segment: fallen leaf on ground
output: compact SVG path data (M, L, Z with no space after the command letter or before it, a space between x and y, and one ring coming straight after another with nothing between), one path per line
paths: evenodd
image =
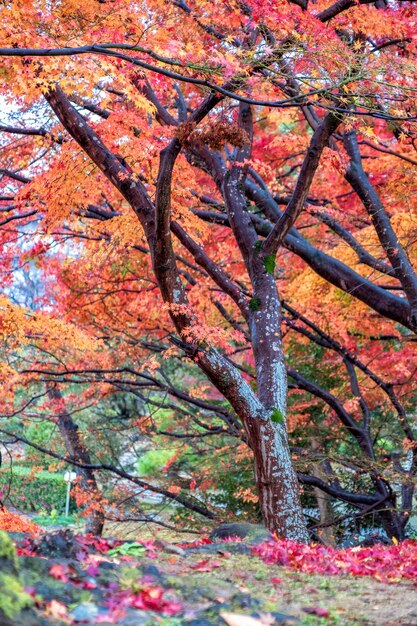
M329 612L325 609L318 607L303 607L302 610L303 612L321 617L329 617Z
M66 565L65 567L61 564L57 563L57 564L52 565L49 570L49 575L60 581L67 582L69 578L68 577L68 568Z
M66 618L68 614L66 606L62 603L56 600L53 600L47 604L46 610L46 614L54 618L58 619L62 619Z
M217 560L212 561L208 560L203 560L191 566L191 569L201 572L209 572L216 568L220 567L224 564L223 563Z

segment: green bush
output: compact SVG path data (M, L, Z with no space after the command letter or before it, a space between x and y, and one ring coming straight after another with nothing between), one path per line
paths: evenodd
M162 469L168 462L173 455L175 451L167 449L156 449L144 452L137 462L137 471L140 476L152 476L159 475Z
M13 468L4 468L0 470L0 490L3 494L2 499L8 497L13 505L17 508L24 511L33 512L47 511L49 513L54 509L59 512L64 511L66 498L67 485L62 474L54 473L44 470L31 475L31 468L18 466L13 466ZM70 506L70 510L75 512L76 508L75 502L71 499Z
M52 437L57 428L56 424L52 423L48 421L38 422L29 424L24 430L24 436L31 441L41 446L49 444Z
M44 527L51 526L65 526L65 527L73 525L76 523L77 519L76 515L69 515L68 517L64 515L54 515L55 509L53 509L49 515L42 515L42 511L38 516L32 518L32 521Z

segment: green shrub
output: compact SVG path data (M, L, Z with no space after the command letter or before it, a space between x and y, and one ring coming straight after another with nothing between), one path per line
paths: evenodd
M162 469L172 457L174 453L173 450L165 449L157 449L153 450L149 450L143 453L143 454L137 462L137 471L140 476L154 476L159 474Z
M54 509L59 512L64 511L67 491L67 484L64 479L63 474L54 473L44 470L31 475L31 468L27 467L13 466L13 468L4 468L0 469L0 490L3 494L3 499L7 496L15 507L24 511L35 512L46 511L49 513ZM70 510L75 512L76 508L75 503L71 499L70 506Z
M40 513L38 516L32 518L32 521L43 527L52 526L65 526L65 527L73 525L77 522L77 517L74 515L69 515L68 517L64 515L53 515L55 509L53 509L51 513L48 515Z
M41 446L49 444L50 441L56 429L56 424L52 423L48 421L38 422L29 424L24 430L24 436L31 441Z

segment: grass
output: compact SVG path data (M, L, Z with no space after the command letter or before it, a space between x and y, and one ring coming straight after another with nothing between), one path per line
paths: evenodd
M43 527L54 526L63 526L67 527L76 524L77 520L77 516L73 515L66 516L64 515L40 515L32 518L32 521Z
M333 577L297 572L290 569L272 565L266 565L255 556L227 554L227 544L225 544L225 554L217 556L210 555L209 559L221 559L222 566L204 575L210 584L218 582L220 590L222 581L230 583L242 591L261 601L264 612L279 612L297 617L301 626L366 626L398 623L411 624L413 621L403 621L404 617L415 613L415 588L411 583L391 584L381 583L366 577L338 576ZM205 554L189 554L185 558L159 553L157 566L171 578L186 572L191 584L195 576L197 587L201 582L201 575L197 584L197 572L193 572L193 565L207 558ZM315 608L324 609L329 613L326 617L306 613L304 609L310 610ZM273 578L281 579L279 583L271 583Z

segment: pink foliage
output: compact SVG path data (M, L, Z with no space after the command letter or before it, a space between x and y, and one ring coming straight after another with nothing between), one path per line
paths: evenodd
M259 545L253 548L254 553L262 558L265 563L291 567L301 572L334 575L370 576L380 581L389 582L394 582L406 579L417 580L417 541L408 540L396 545L385 546L380 544L370 547L356 547L345 549L336 549L316 544L304 545L288 540L273 540Z
M130 590L122 590L115 588L108 601L107 606L110 612L110 616L119 617L125 613L126 609L130 607L138 609L155 611L168 615L173 615L179 612L183 608L180 602L169 597L164 589L157 585L143 585L140 589L135 592Z

